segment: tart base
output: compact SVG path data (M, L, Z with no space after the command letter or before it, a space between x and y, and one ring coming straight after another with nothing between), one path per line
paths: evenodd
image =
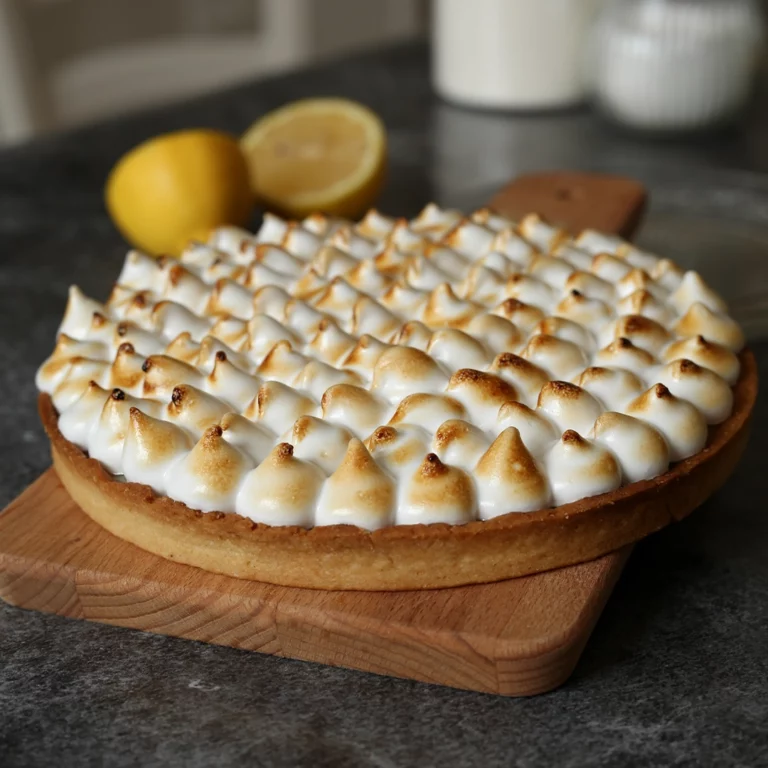
M758 387L756 363L749 349L740 353L742 372L734 390L734 411L725 422L712 428L706 449L679 463L657 478L624 486L614 491L550 509L529 513L512 513L487 521L475 521L458 527L446 524L395 526L371 532L344 525L312 528L276 527L256 523L232 513L203 513L155 492L146 485L115 480L100 464L62 436L58 428L58 415L48 394L38 396L39 414L51 443L53 464L65 489L86 514L109 532L145 550L168 559L224 575L287 586L319 589L372 591L430 589L500 581L591 560L618 549L687 516L728 480L745 447Z

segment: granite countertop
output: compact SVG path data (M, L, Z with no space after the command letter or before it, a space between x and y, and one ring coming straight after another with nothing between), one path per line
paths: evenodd
M0 766L103 765L425 766L462 764L487 766L768 765L768 527L761 473L765 473L768 403L759 400L749 451L730 483L693 517L639 544L571 680L561 690L531 699L507 699L326 667L32 613L0 604ZM318 94L338 94L365 101L382 115L390 133L390 180L379 207L388 212L411 216L428 200L467 207L482 204L496 187L521 171L561 168L594 169L634 174L650 186L653 202L640 242L699 268L720 285L750 336L764 381L768 369L768 115L757 108L741 130L695 141L655 143L617 131L586 110L555 115L513 116L464 111L436 100L429 87L427 50L418 46L383 51L223 92L193 102L49 138L0 154L0 504L8 503L48 465L47 445L35 415L34 370L51 348L70 282L76 280L88 294L105 296L126 250L107 217L100 197L105 175L119 155L138 141L162 131L197 125L241 131L257 116L287 100Z

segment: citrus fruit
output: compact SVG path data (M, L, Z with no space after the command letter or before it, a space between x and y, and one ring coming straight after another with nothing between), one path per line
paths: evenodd
M112 170L106 183L105 196L107 208L115 224L127 240L137 247L150 253L178 255L191 239L205 240L213 228L226 224L241 225L248 224L254 201L249 182L248 167L236 139L224 133L212 130L196 129L165 134L142 143L123 156Z
M303 217L314 211L321 211L330 215L355 218L372 205L383 183L386 160L386 133L383 124L376 114L362 104L340 98L316 98L293 102L270 113L252 125L241 138L241 145L249 166L252 188L257 198L273 209L291 217Z

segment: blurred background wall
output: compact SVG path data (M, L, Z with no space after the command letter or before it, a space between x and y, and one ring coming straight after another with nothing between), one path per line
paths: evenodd
M0 0L0 144L18 142L45 132L183 98L251 78L288 69L354 50L384 45L423 36L427 27L427 0L162 0Z

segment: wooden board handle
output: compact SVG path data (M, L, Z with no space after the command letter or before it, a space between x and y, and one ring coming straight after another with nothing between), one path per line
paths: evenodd
M551 223L575 234L584 229L591 228L629 238L633 235L639 224L645 209L647 196L645 188L639 182L625 177L575 172L556 172L520 176L499 191L490 202L490 207L499 213L516 220L531 212L539 213Z

